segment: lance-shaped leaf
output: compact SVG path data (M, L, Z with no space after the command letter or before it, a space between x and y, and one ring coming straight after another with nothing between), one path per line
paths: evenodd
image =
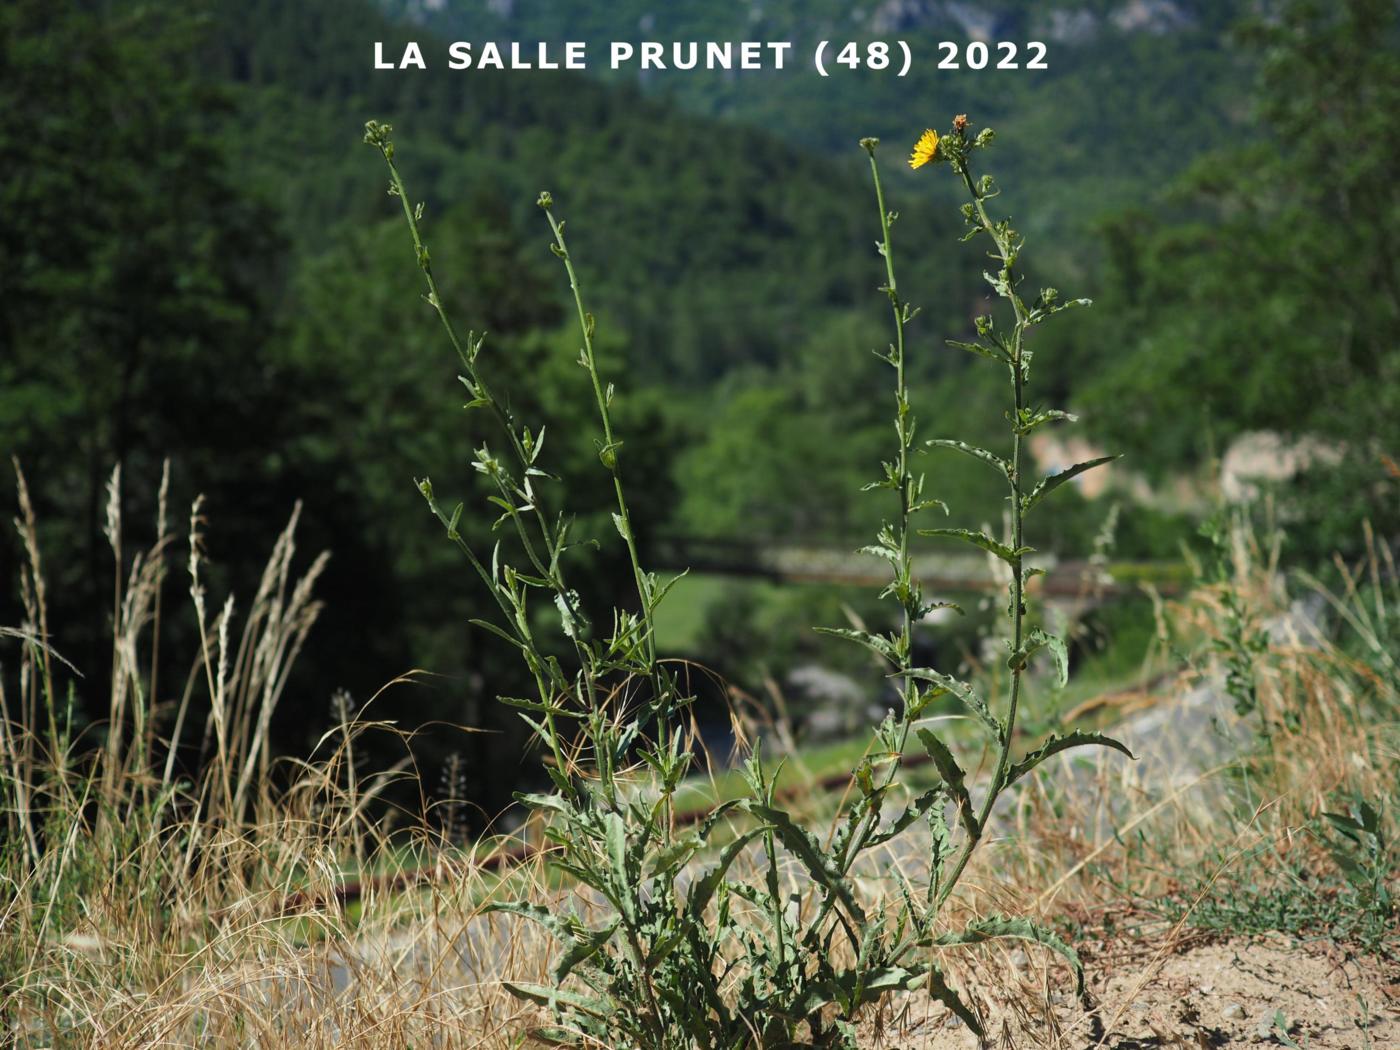
M516 792L513 797L524 804L536 809L545 809L565 814L569 814L573 812L565 800L558 795L549 795L538 793L532 793Z
M965 774L951 752L931 730L921 727L917 729L918 737L944 781L948 791L958 806L960 821L974 839L979 835L977 820L965 781Z
M1025 775L1047 759L1058 753L1081 746L1100 746L1117 750L1131 759L1135 757L1125 745L1118 741L1104 735L1076 730L1065 736L1053 736L1043 745L1010 767L1005 776L1004 785L1009 785Z
M936 998L951 1010L956 1016L962 1020L980 1041L984 1040L985 1036L980 1019L963 1001L957 991L948 985L942 972L934 965L930 970L928 980L930 994Z
M730 866L751 840L764 830L761 826L744 831L722 849L719 857L714 865L706 871L704 875L693 884L688 895L687 908L692 917L698 917L702 915L708 903L723 880Z
M1059 954L1069 962L1075 974L1077 994L1082 995L1084 988L1084 974L1082 964L1075 950L1055 933L1027 918L993 915L974 920L962 931L944 933L933 939L933 946L950 946L981 943L993 939L1022 939L1042 945Z
M561 616L562 629L569 639L578 639L580 635L588 626L586 617L581 612L578 593L572 589L565 592L556 592L554 599L555 604Z
M943 690L955 696L979 718L994 734L999 741L1002 737L1003 727L982 699L969 684L930 668L913 668L901 673L914 678L931 682Z
M632 892L633 881L628 864L627 827L619 813L608 812L603 815L604 837L610 866L616 889L616 896L627 919L631 921L636 921L635 903Z
M1015 549L992 538L984 533L965 529L941 528L918 530L918 535L932 537L945 537L958 539L971 544L991 553L1009 564L1014 565L1016 560L1025 554L1033 552L1034 547L1024 546Z
M496 699L504 705L520 710L540 714L550 714L557 718L565 718L578 719L584 717L581 712L568 709L553 703L545 703L538 700L505 696L500 696Z
M1023 436L1048 423L1061 420L1069 422L1076 422L1078 417L1065 411L1053 409L1034 411L1027 409L1022 411L1021 420L1013 426L1014 431L1018 434ZM1009 419L1011 413L1007 413Z
M497 912L516 915L537 923L558 939L567 941L574 936L575 931L566 919L549 908L523 901L488 902L482 910L487 913Z
M981 343L951 340L944 340L949 346L1005 363L1009 362L1009 356L998 346L988 346Z
M746 800L740 807L769 825L785 846L803 865L812 878L845 906L849 915L859 924L865 923L865 912L856 900L850 884L831 862L825 849L812 833L795 823L789 814L782 810Z
M1075 464L1065 470L1042 479L1029 493L1022 497L1022 507L1023 513L1030 510L1048 494L1075 477L1098 466L1111 462L1121 456L1111 455Z
M499 626L489 621L473 618L468 621L471 625L476 626L493 634L505 641L517 649L523 651L527 646L518 639Z
M896 837L922 816L945 796L942 789L936 788L922 794L906 806L897 818L887 827L872 835L867 841L867 845L872 848Z
M898 655L895 641L886 636L873 634L866 631L855 629L818 627L814 629L820 633L842 638L861 644L878 655L894 663L898 663Z
M675 840L652 855L647 862L647 876L652 877L668 877L689 860L703 843L698 833L693 832Z
M537 923L566 945L565 951L551 968L551 979L557 983L562 983L576 966L590 958L612 937L618 925L618 920L599 930L589 929L572 916L564 917L549 908L521 901L489 903L482 911L514 914Z
M557 985L562 984L570 975L576 967L586 962L599 952L611 939L620 924L620 920L614 920L610 925L598 930L582 929L553 965L550 972L551 980Z
M971 445L956 439L932 439L925 442L926 446L932 448L946 448L956 450L987 463L995 468L1004 477L1009 477L1010 471L1010 466L1004 458L986 449Z
M803 1015L812 1015L829 1003L841 1003L849 1012L867 1003L875 1002L890 993L915 990L923 983L926 971L922 966L907 968L898 965L872 968L859 967L840 971L814 985L800 1002L798 1012Z
M574 991L542 984L519 982L503 982L503 986L511 994L519 998L540 1003L554 1009L564 1006L596 1017L605 1018L616 1012L614 1005L606 1000Z

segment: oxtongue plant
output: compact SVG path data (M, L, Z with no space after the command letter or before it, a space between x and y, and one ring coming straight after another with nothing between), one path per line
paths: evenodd
M973 181L967 158L990 141L989 131L970 141L962 117L949 137L933 137L926 161L947 161L968 187L970 236L985 234L996 246L993 287L1012 304L1013 322L1004 333L982 318L977 343L956 344L1007 366L1014 392L1011 459L955 441L928 442L983 459L1011 489L1013 529L1008 541L961 530L915 530L915 518L943 505L925 495L907 386L905 332L915 313L896 289L891 233L896 216L886 208L872 139L863 140L875 182L895 340L884 357L894 371L896 454L872 488L893 490L899 508L868 550L889 562L893 578L884 593L900 606L900 626L887 634L833 630L873 650L889 666L903 702L877 729L870 753L853 772L853 798L828 837L784 808L758 748L742 766L747 795L721 804L693 827L675 819L674 794L691 767L691 744L679 717L690 700L655 646L656 612L673 584L644 569L626 498L623 443L611 419L617 388L601 374L594 351L595 325L551 194L538 197L576 306L586 390L597 410L599 479L615 496L614 528L628 555L635 594L631 607L610 610L611 630L602 631L566 577L578 541L569 514L548 504L552 476L543 453L545 428L524 423L490 382L483 336L459 331L446 311L420 227L424 207L411 201L397 166L389 125L370 121L364 138L388 164L391 196L399 197L430 305L459 359L469 409L490 414L504 455L484 444L474 453L473 468L487 479L495 531L512 539L478 552L459 531L463 507L441 507L427 478L418 484L429 505L498 609L494 620L473 621L519 654L535 687L532 696L506 698L542 745L552 792L516 796L542 818L552 863L579 891L575 909L516 899L490 906L542 926L559 943L546 983L509 984L514 995L546 1006L552 1020L534 1034L557 1043L576 1046L737 1050L744 1047L857 1046L856 1022L864 1009L895 993L925 991L941 1000L981 1036L981 1019L945 978L937 962L949 947L1006 937L1034 941L1066 957L1082 984L1080 963L1068 943L1027 919L990 916L950 931L937 918L983 835L999 793L1053 754L1081 744L1122 745L1093 734L1053 738L1013 763L1013 737L1023 677L1031 659L1045 649L1065 673L1065 649L1059 639L1026 625L1024 518L1041 499L1098 460L1023 487L1022 444L1027 434L1068 414L1027 408L1028 330L1069 306L1047 290L1028 309L1016 293L1020 241L1008 225L987 218L990 180ZM1011 689L1005 712L996 714L970 684L912 662L914 630L940 604L926 600L914 574L909 545L916 532L969 541L1007 562L1012 572L1008 651ZM950 748L919 720L944 695L970 708L997 750L996 773L984 787L972 784ZM894 898L872 898L854 879L863 859L922 828L929 854L929 881L917 891L901 879ZM927 750L942 780L936 787L899 805L901 759L913 734ZM569 665L539 634L545 622L557 625Z
M851 831L841 865L888 831L880 831L884 796L898 784L900 764L913 734L940 774L942 785L914 802L891 826L897 828L922 816L931 828L930 874L923 908L907 906L903 917L917 946L931 948L1010 937L1032 940L1062 955L1070 963L1082 994L1083 970L1075 950L1050 931L1025 918L986 917L955 933L935 929L938 910L952 893L982 839L1000 794L1051 756L1079 746L1098 745L1130 754L1122 744L1101 734L1078 732L1048 738L1015 761L1017 716L1030 662L1043 653L1051 657L1060 686L1067 682L1068 658L1063 640L1028 622L1028 583L1040 570L1027 565L1026 522L1033 509L1064 483L1117 457L1096 458L1031 482L1027 477L1026 438L1042 426L1076 420L1066 411L1033 406L1028 394L1032 355L1026 341L1032 329L1065 310L1090 305L1087 299L1064 300L1048 287L1028 306L1021 295L1018 263L1025 242L1007 220L993 220L986 205L999 193L990 175L974 176L970 161L995 138L990 128L970 137L967 117L957 116L949 132L924 131L908 160L912 168L945 164L961 182L969 198L961 209L967 228L963 241L989 240L992 267L983 273L994 292L1010 306L1010 317L1000 325L989 315L977 318L975 341L949 340L947 344L1005 367L1009 396L1009 456L953 438L919 439L907 383L907 328L920 311L902 297L896 278L892 233L899 214L887 207L877 160L878 139L860 141L868 154L882 229L877 248L884 264L895 339L880 356L894 371L895 456L882 464L883 476L865 488L895 492L898 514L881 528L875 544L862 550L889 563L892 579L881 594L900 607L899 627L883 635L860 629L826 629L870 649L889 666L902 703L877 729L878 748L855 773L863 797L849 812ZM1004 562L1010 578L1005 640L1008 692L1004 706L995 710L973 684L914 661L914 629L947 603L929 600L915 576L910 544L915 535L967 543ZM950 450L983 462L1007 490L1009 535L998 537L965 528L916 528L915 519L935 511L947 516L949 507L926 492L926 478L913 464L918 452ZM921 721L934 703L948 697L967 710L996 755L992 776L978 791L946 742ZM981 1035L979 1022L942 979L933 960L924 960L930 989Z

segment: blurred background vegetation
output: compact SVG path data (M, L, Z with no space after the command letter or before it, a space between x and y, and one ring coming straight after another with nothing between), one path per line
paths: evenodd
M555 192L599 320L600 356L623 380L617 410L642 537L855 548L879 521L878 500L857 497L889 439L883 372L869 350L887 342L873 213L856 139L879 134L896 156L924 129L962 111L1002 136L996 168L1012 216L1025 213L1031 265L1094 303L1036 343L1054 405L1079 412L1095 445L1128 453L1105 491L1076 494L1037 545L1070 560L1176 561L1220 503L1269 488L1287 530L1284 559L1312 567L1361 543L1363 520L1391 542L1400 534L1400 52L1395 4L1179 0L702 2L259 0L10 0L0 15L0 446L24 463L38 505L58 649L101 681L113 565L101 533L110 467L122 464L126 522L151 521L163 458L173 459L172 508L206 492L213 571L246 590L296 500L304 501L301 550L334 552L320 592L327 604L278 716L277 746L300 752L325 729L332 692L347 688L360 703L410 667L432 674L384 693L368 713L410 729L444 721L493 731L469 736L441 726L417 737L417 758L429 770L460 750L472 795L493 810L519 768L520 736L492 696L515 691L515 662L466 621L486 604L423 506L412 478L431 474L441 495L471 489L470 451L484 436L463 401L377 160L359 142L367 116L393 122L454 315L488 333L489 367L527 418L549 420L552 455L588 535L611 530L565 298L533 200L542 187ZM810 625L880 615L865 591L695 574L673 598L663 643L771 704L805 674L869 673ZM986 300L974 253L959 250L952 180L919 179L890 165L903 286L924 310L910 354L922 428L992 441L1001 428L994 369L971 369L942 339L965 336ZM608 40L794 40L796 60L785 73L499 73L372 70L373 41L392 56L410 38L440 57L431 40L588 40L596 68ZM846 72L821 81L805 62L817 39L908 39L918 59L909 77ZM1048 71L938 71L935 42L975 38L1048 43ZM965 522L1000 518L973 465L930 459L931 488ZM1080 658L1122 675L1133 661L1100 651L1115 633L1140 648L1152 630L1142 602L1097 613ZM605 551L591 561L586 587L611 600L627 567ZM974 652L977 610L941 645ZM2 577L16 579L17 539L0 542ZM490 521L469 511L463 530L486 543ZM0 624L20 621L19 594L5 592Z

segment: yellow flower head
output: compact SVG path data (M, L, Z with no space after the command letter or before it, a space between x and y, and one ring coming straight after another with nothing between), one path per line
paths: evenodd
M939 143L939 134L932 129L926 129L915 145L909 159L910 167L916 169L936 159Z

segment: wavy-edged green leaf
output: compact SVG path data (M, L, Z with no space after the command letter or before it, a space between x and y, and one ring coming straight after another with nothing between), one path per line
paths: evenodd
M1026 554L1033 552L1034 548L1026 546L1014 549L1008 545L1004 544L981 532L956 528L918 529L918 535L929 537L944 537L962 540L991 553L1002 560L1014 566L1017 559Z
M922 794L906 806L891 824L872 835L867 841L868 847L875 847L895 838L916 821L922 818L944 795L943 789L935 788Z
M816 627L815 632L845 639L862 645L878 655L894 663L898 663L898 655L895 641L884 635L876 635L866 631L856 629Z
M1028 318L1028 324L1038 324L1050 317L1070 309L1087 307L1092 305L1093 300L1086 298L1078 298L1061 302L1054 299L1046 300L1043 296L1038 298Z
M944 341L951 347L959 349L1003 363L1009 363L1009 357L998 347L990 347L980 343L959 341L950 339Z
M955 696L985 724L1000 741L1004 728L970 684L930 668L913 668L901 673L914 678L931 682L946 692Z
M848 1011L853 1011L862 1005L875 1002L891 993L916 990L923 982L928 971L922 967L885 966L873 968L859 967L841 971L813 985L801 1001L798 1012L803 1015L812 1015L831 1002L840 1004Z
M601 929L595 930L583 928L574 935L568 946L551 967L550 978L556 984L562 984L572 973L575 968L591 959L609 942L620 924L620 920L614 920L611 924Z
M1014 671L1024 669L1033 655L1045 644L1044 638L1036 638L1033 633L1019 648L1013 651L1007 660L1007 667Z
M536 809L544 809L565 814L571 813L572 809L562 796L537 793L515 792L514 797L517 801Z
M523 901L492 902L483 908L483 912L497 912L516 915L534 922L541 926L565 945L565 949L551 968L551 979L560 985L577 966L597 953L615 933L618 925L617 919L603 929L594 930L585 926L575 918L561 916L549 908Z
M632 882L627 863L628 857L627 827L622 817L618 813L609 812L603 814L604 836L610 866L617 890L616 895L621 904L627 918L632 922L636 919Z
M520 640L496 624L486 620L473 618L468 621L471 625L484 629L508 643L518 650L524 651L527 647Z
M1075 464L1063 471L1043 478L1029 493L1022 497L1022 507L1023 513L1030 510L1048 494L1075 477L1089 470L1121 458L1119 455L1110 455Z
M514 915L530 920L543 927L559 940L567 940L574 936L575 930L571 928L567 920L551 909L525 901L500 901L487 903L481 910L486 913L495 912Z
M1039 628L1034 628L1028 634L1024 643L1009 656L1007 663L1008 668L1014 671L1025 669L1033 655L1044 648L1049 648L1056 667L1058 685L1062 688L1068 683L1068 655L1066 645L1062 639Z
M729 868L748 843L762 831L761 826L745 830L723 848L717 861L691 886L687 899L687 908L692 916L698 918L703 912L724 878Z
M703 843L698 832L693 832L675 840L652 855L647 864L647 873L649 877L667 878L690 859Z
M1027 918L994 915L974 920L964 930L942 934L932 940L935 946L949 946L980 943L995 939L1021 939L1042 945L1058 954L1069 962L1075 974L1077 993L1082 995L1084 988L1084 973L1082 964L1074 948L1052 931Z
M1004 477L1010 477L1010 465L1004 458L989 450L972 445L956 439L931 439L925 442L926 447L933 448L945 448L955 450L993 466Z
M579 1046L580 1041L580 1032L555 1025L544 1025L529 1029L529 1036L532 1041L545 1046L560 1047Z
M957 804L961 822L971 835L977 836L978 823L965 780L965 773L944 743L930 729L919 727L916 732L927 753L943 779L949 793Z
M520 710L540 714L550 713L557 718L581 718L582 714L577 711L572 711L554 704L547 704L535 699L512 697L502 695L497 697L498 701L507 706Z
M600 997L586 995L569 989L557 988L549 985L526 982L507 982L501 983L509 993L519 998L539 1003L556 1010L561 1005L600 1018L605 1018L616 1012L616 1006Z
M581 633L587 629L588 623L580 608L580 601L578 593L572 589L565 592L555 592L554 603L561 616L562 629L568 638L577 640Z
M1049 649L1056 668L1058 686L1063 689L1068 683L1068 652L1064 640L1057 635L1046 633L1037 629L1031 634L1044 634L1046 647Z
M747 800L740 807L769 825L785 846L801 863L814 880L841 902L857 923L863 924L865 920L864 911L856 900L850 884L840 871L830 863L827 852L813 834L795 822L786 811Z
M1101 734L1076 730L1064 736L1053 736L1039 748L1029 753L1020 761L1012 765L1006 773L1004 784L1009 785L1025 775L1047 759L1058 753L1081 746L1101 746L1119 751L1131 759L1135 758L1130 749L1120 742Z
M1019 423L1013 426L1014 433L1025 436L1041 426L1055 421L1078 422L1078 416L1065 411L1053 409L1035 411L1024 410Z

